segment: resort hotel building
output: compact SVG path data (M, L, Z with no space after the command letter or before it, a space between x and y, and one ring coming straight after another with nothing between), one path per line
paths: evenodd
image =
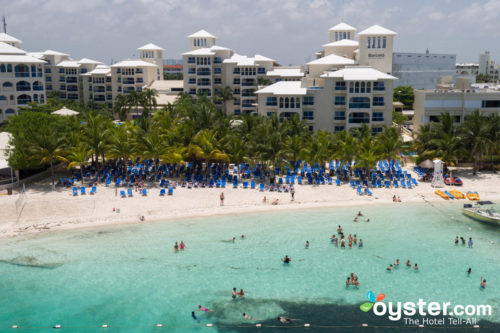
M392 122L393 85L396 77L392 76L393 43L396 33L380 26L375 25L358 33L356 41L356 29L344 23L340 23L329 30L331 41L323 46L323 50L317 53L318 58L305 64L305 76L295 81L280 81L258 90L258 114L269 116L275 114L281 120L296 114L299 118L307 121L311 129L336 132L358 128L365 124L369 125L374 133L382 132L384 126L390 126Z
M415 90L414 111L414 117L413 122L416 131L421 126L433 122L439 122L439 116L444 113L449 113L453 116L455 124L461 124L474 110L479 110L484 117L493 113L500 113L500 85L476 84L471 85L470 80L465 78L457 78L455 86L452 82L443 83L431 90Z

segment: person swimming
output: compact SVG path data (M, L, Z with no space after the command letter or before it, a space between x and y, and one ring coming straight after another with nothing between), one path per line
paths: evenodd
M335 238L334 241L335 245L338 246L338 238Z
M409 259L408 259L406 263L407 268L408 267L411 267L411 263Z
M289 318L284 317L280 316L279 315L278 320L283 324L288 324L292 323L292 320Z
M393 271L393 265L391 264L385 269L388 271Z
M289 255L285 255L284 259L283 257L282 259L283 263L286 263L287 264L291 262L291 258L289 257L287 256Z
M353 239L353 243L356 244L357 244L357 235L355 234Z
M200 322L200 319L196 316L194 311L192 311L192 318L198 322Z
M245 313L242 314L244 319L250 320L254 320L254 318L250 316L249 316Z
M364 244L363 243L362 239L360 239L359 242L359 248L362 248Z
M353 220L353 222L358 222L358 217L355 217Z
M185 243L184 245L183 241L181 241L180 246L180 250L184 250L185 248Z
M467 271L468 275L469 277L471 273L471 268L470 267Z
M335 242L335 238L336 238L334 233L330 239L331 243L334 243Z
M370 222L370 219L368 217L365 222Z
M353 242L352 244L352 240L353 239L349 240L348 245L349 248L352 248Z
M346 287L350 286L351 284L351 278L349 277L347 277L346 282Z
M179 247L178 242L175 242L174 249L175 252L178 252L179 251Z
M454 242L456 246L457 245L459 244L459 238L457 235Z
M358 216L362 216L364 215L360 212L362 211L358 211L357 217Z
M241 290L236 294L240 297L245 297L245 293L244 293L243 289L239 289Z
M345 248L345 238L342 238L341 241L341 248Z
M232 240L232 242L235 242L236 238L237 237L233 237Z
M342 229L341 225L338 225L337 232L338 234L342 233Z
M203 307L200 305L199 304L198 309L200 311L207 312L211 311L207 308Z
M306 249L309 248L309 241L306 241L305 246Z
M396 259L395 263L394 264L395 266L399 266L400 262L399 259Z
M237 293L236 288L233 288L232 293L232 298L235 299L236 299Z
M480 286L482 289L486 288L487 284L486 283L486 279L483 279L481 276L481 281Z
M460 239L462 243L463 247L466 243L466 241L464 237L460 237Z
M415 263L414 268L414 270L418 270L419 269L417 263Z
M242 234L240 237L241 239L245 239L245 235Z

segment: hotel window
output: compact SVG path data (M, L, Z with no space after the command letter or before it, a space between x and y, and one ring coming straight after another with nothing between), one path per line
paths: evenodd
M334 128L334 132L340 132L344 131L345 127L343 126L335 126Z
M359 82L355 82L355 93L359 93Z
M361 82L361 86L360 93L365 93L365 82Z
M106 78L106 82L111 82L111 77L109 76L107 77Z
M367 40L367 48L370 48L371 46L371 37L368 37Z
M238 68L234 68L233 73L234 74L240 74L240 69Z
M376 48L376 37L372 37L372 48Z
M377 47L380 48L381 48L381 37L379 37L381 36L377 37Z
M381 127L373 127L371 133L372 131L372 135L375 135L382 132L383 130L383 128Z
M346 101L345 96L336 96L335 99L335 105L345 105L346 103Z
M385 86L384 82L374 82L373 85L373 90L376 91L383 91L385 90Z
M240 79L238 78L234 78L233 80L233 84L240 84Z
M346 39L347 35L347 33L345 32L343 32L343 39Z
M188 57L188 63L193 63L194 65L195 61L195 58L193 57Z
M350 32L347 32L347 39L350 39Z
M335 41L338 41L338 32L335 32Z
M59 71L59 73L64 73L64 68L60 68Z
M384 106L384 97L374 97L373 100L373 105L376 106Z
M349 93L354 93L354 86L353 82L350 82L349 85Z
M345 111L335 111L334 116L334 120L344 120L346 119L346 115Z
M289 98L287 97L286 96L284 104L284 108L289 108L290 106L289 102Z
M221 78L214 78L214 84L221 84Z
M371 82L367 82L366 85L366 91L367 93L371 93Z
M141 68L137 68L136 71L137 74L142 74L143 73L143 69ZM133 72L132 73L133 75Z
M304 111L303 114L303 120L314 120L314 112L312 111Z
M234 115L240 115L241 114L241 110L239 109L235 109L234 111Z
M277 104L277 97L267 97L266 100L266 106L276 106Z
M336 82L335 85L335 90L346 90L346 82L342 81L340 82Z
M258 74L266 74L266 69L263 67L259 67L258 70Z
M214 68L214 74L221 74L222 70L221 68Z
M280 97L279 102L279 108L283 108L284 106L283 101L283 97Z
M121 73L121 69L119 68L117 68L117 72L116 70L117 74L119 74Z
M304 96L303 99L303 105L314 105L314 97L312 96Z
M384 121L384 117L383 112L373 112L372 117L372 121Z
M386 38L384 35L383 40L383 48L386 48Z
M295 108L300 108L300 98L298 97L297 96L295 104Z
M189 84L195 84L195 78L189 78L188 83Z

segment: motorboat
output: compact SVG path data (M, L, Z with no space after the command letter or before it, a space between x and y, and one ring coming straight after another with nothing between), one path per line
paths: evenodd
M478 221L486 223L500 226L500 213L497 213L492 206L494 204L490 201L478 201L476 205L468 204L464 204L463 209L463 214L469 217Z

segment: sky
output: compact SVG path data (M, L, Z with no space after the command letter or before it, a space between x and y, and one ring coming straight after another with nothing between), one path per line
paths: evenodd
M7 33L23 41L21 48L27 51L42 51L50 49L70 54L74 59L89 58L107 63L138 56L137 48L151 42L164 48L164 59L181 58L181 53L189 50L188 35L204 28L217 37L217 45L231 48L240 54L251 56L259 54L272 58L282 65L300 65L314 58L314 53L321 50L321 45L329 42L328 29L343 21L361 31L374 24L379 24L398 33L395 40L395 51L406 52L424 52L427 48L434 53L452 53L457 55L457 62L478 62L479 53L490 50L493 58L500 62L500 0L260 0L0 0L0 10L7 20Z

